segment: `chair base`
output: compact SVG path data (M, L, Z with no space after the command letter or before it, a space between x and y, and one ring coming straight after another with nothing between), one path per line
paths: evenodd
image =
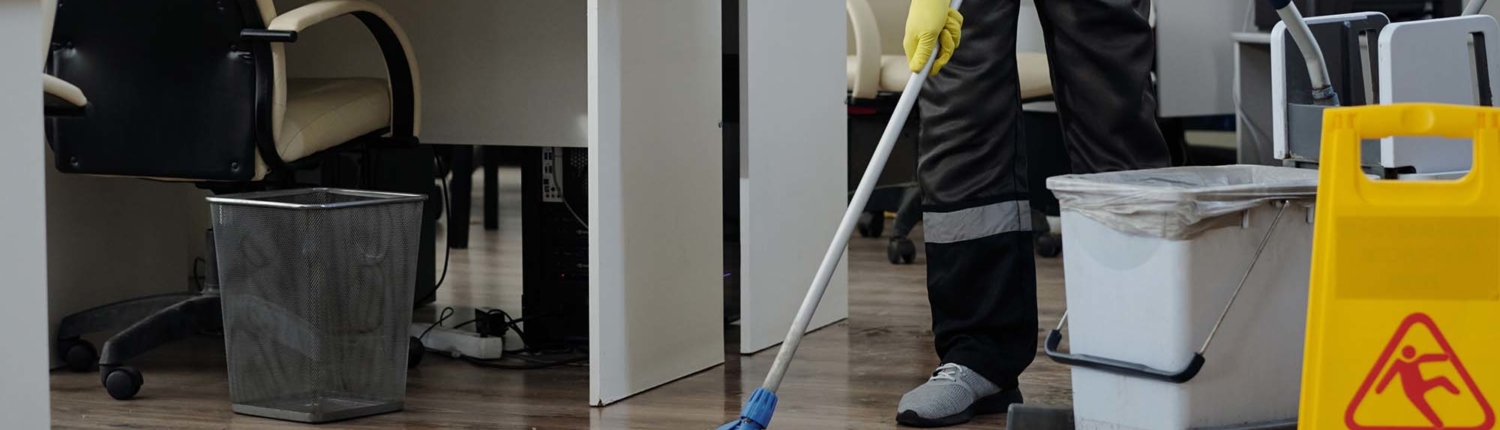
M222 317L212 230L205 237L208 243L206 263L208 271L202 292L160 294L103 305L67 316L59 324L57 341L59 353L74 371L88 371L87 358L94 348L80 337L86 334L121 329L105 343L98 353L98 360L101 382L114 399L125 400L135 396L143 382L140 372L127 366L128 361L160 346L183 339L198 333L215 333L222 330Z
M140 373L124 365L132 359L160 346L186 338L194 334L218 332L222 327L220 298L217 292L197 294L162 294L113 303L70 315L60 324L58 337L59 353L74 371L87 371L87 367L74 362L88 359L83 356L94 348L80 337L84 334L125 327L107 341L99 351L98 363L102 381L115 399L124 400L133 397L140 385ZM134 389L119 389L119 374L112 378L111 374L123 370L128 373L133 373Z

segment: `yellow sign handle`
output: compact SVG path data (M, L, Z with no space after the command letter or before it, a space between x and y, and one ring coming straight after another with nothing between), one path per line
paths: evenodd
M1475 203L1482 194L1494 193L1497 187L1485 186L1498 177L1488 172L1494 169L1489 164L1500 161L1500 108L1434 104L1397 104L1328 109L1325 114L1320 182L1324 192L1357 195L1366 203L1378 205L1419 206ZM1361 168L1360 143L1362 139L1377 139L1386 137L1438 137L1460 139L1472 138L1474 142L1472 170L1464 178L1454 181L1373 181L1367 178Z

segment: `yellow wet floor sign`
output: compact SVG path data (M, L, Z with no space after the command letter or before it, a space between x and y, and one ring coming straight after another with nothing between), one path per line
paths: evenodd
M1500 169L1500 109L1426 104L1409 104L1329 109L1325 115L1299 424L1307 429L1493 429L1496 425L1494 396L1500 396ZM1451 181L1376 181L1366 178L1359 165L1361 140L1389 136L1428 136L1475 140L1473 168L1463 179Z

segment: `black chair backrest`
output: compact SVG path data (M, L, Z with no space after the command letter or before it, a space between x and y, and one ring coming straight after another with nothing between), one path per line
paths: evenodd
M49 129L59 171L74 173L204 180L248 180L254 176L256 139L270 139L271 53L268 43L241 41L240 32L247 28L265 28L254 0L63 0L59 5L48 72L83 89L90 103L84 116L49 118Z

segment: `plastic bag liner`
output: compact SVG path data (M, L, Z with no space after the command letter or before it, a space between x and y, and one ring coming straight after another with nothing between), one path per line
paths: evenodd
M1047 185L1057 197L1063 211L1072 211L1119 231L1131 234L1177 240L1188 240L1206 231L1225 226L1240 224L1236 214L1267 202L1279 200L1314 200L1317 189L1317 170L1249 165L1207 167L1180 167L1081 175L1067 175L1048 178Z

